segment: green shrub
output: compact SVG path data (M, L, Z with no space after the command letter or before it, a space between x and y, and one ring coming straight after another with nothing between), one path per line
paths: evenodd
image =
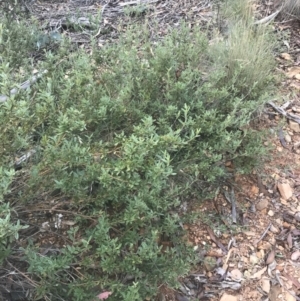
M9 204L3 202L3 196L9 192L9 186L15 174L13 170L5 170L0 166L0 174L1 178L0 185L0 264L2 264L4 259L10 254L11 250L11 245L13 241L18 239L19 235L19 231L26 228L28 226L21 226L19 220L14 224L11 220L11 210Z
M32 243L23 251L29 266L28 270L38 284L36 299L47 296L51 300L91 300L103 290L113 291L110 300L142 300L155 294L159 284L166 283L175 287L177 277L187 272L195 256L182 240L183 231L180 226L185 217L174 212L181 202L209 196L210 192L227 174L223 163L231 158L242 173L249 170L263 152L258 133L249 127L253 114L264 102L270 87L270 74L273 64L265 64L262 69L260 57L261 47L271 56L271 49L263 38L251 46L247 63L239 59L243 49L233 52L238 45L234 33L226 42L210 45L205 35L182 24L180 28L162 40L152 43L146 30L132 28L115 44L99 49L95 48L91 56L79 50L66 56L63 47L56 54L50 53L41 65L49 72L29 91L16 95L1 105L0 116L2 149L0 154L3 166L12 166L15 155L35 149L36 155L22 167L27 171L15 197L23 202L33 202L56 192L71 201L70 210L81 210L76 218L77 226L70 229L68 243L57 255L41 256ZM254 39L255 34L250 27L244 29L252 31L245 34L244 39ZM2 76L9 76L9 70L4 63L1 68ZM170 241L171 248L161 250L163 241Z

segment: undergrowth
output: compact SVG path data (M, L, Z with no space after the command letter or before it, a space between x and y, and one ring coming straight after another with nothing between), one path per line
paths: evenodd
M129 27L116 43L99 48L93 45L92 55L79 49L68 52L69 42L64 40L55 50L45 50L42 61L20 61L20 57L28 57L28 52L36 50L37 29L25 29L23 23L10 23L4 20L0 26L0 56L1 94L7 95L17 79L30 77L30 66L49 72L28 90L22 91L0 104L1 145L0 152L2 177L1 182L1 204L8 213L8 203L30 206L44 202L54 202L56 210L62 206L72 214L73 224L65 235L64 243L55 254L42 255L36 237L32 233L27 244L17 242L18 231L26 237L25 221L21 224L8 218L0 217L0 233L10 229L5 236L1 236L1 260L9 263L11 255L22 254L19 259L26 263L26 272L35 284L32 288L30 300L92 300L102 291L113 292L108 300L152 300L161 284L176 286L178 277L187 273L196 256L186 243L181 225L186 217L177 209L182 202L209 197L222 180L228 176L224 163L231 159L239 172L248 172L258 163L264 152L259 135L250 125L272 89L272 72L274 64L269 34L262 28L254 29L241 18L233 23L228 37L210 42L204 34L183 24L160 41L153 42L146 28ZM17 169L15 160L30 151L34 154ZM168 249L162 246L168 241ZM18 48L20 38L23 44Z

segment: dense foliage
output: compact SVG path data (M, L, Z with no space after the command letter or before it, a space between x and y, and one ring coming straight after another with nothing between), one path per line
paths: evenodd
M70 227L68 238L60 252L50 256L42 256L32 240L22 251L30 273L37 285L32 297L37 299L47 297L51 300L91 300L101 291L108 290L112 292L109 300L141 300L154 295L159 284L176 285L177 277L187 272L195 256L184 241L181 223L185 217L178 209L183 201L207 197L226 175L225 160L234 160L238 172L246 172L253 167L262 151L258 133L248 125L263 103L270 88L270 72L273 66L270 43L259 28L255 32L241 21L231 33L247 31L245 39L233 34L226 39L208 41L207 36L196 28L192 31L183 24L165 37L154 42L145 28L131 28L116 44L94 49L90 55L79 49L70 51L70 45L66 40L54 51L47 51L41 63L31 62L41 70L47 69L48 73L29 89L11 97L0 105L1 146L0 150L2 206L8 210L7 200L14 199L14 203L32 204L51 201L51 197L59 195L61 203L65 201L70 211L79 211L75 225ZM22 66L20 55L27 57L31 51L44 51L36 47L36 32L25 31L23 24L3 23L0 28L0 58L1 94L8 94L14 83L29 76L30 65ZM0 222L0 232L10 225L9 243L0 254L3 261L9 254L9 247L21 226L4 217L5 222ZM19 170L14 171L15 157L19 157L33 149L35 155ZM237 51L236 47L247 47L250 40L251 51ZM18 188L9 193L9 182ZM162 248L165 241L170 242L169 248ZM21 42L24 47L16 47Z

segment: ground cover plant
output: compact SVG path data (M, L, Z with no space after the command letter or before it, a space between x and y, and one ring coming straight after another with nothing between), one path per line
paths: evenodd
M240 172L247 172L258 163L257 159L263 152L259 135L250 125L272 89L272 45L265 28L252 28L248 20L237 18L231 26L228 37L208 40L206 32L200 32L196 27L192 30L183 23L162 39L153 39L146 27L129 26L125 34L121 35L118 42L99 48L94 43L90 52L71 46L69 41L61 39L55 49L38 49L35 38L40 34L36 28L25 29L25 23L3 18L0 29L0 57L1 95L7 95L16 82L29 76L32 67L48 72L29 89L12 96L0 104L1 144L1 203L6 216L0 217L1 246L1 260L4 264L10 262L10 256L18 257L31 281L30 300L93 300L100 292L110 292L109 300L142 300L154 298L160 284L176 286L178 276L187 273L197 254L185 243L182 225L186 217L179 209L182 202L210 197L227 175L224 163L231 159ZM29 235L27 243L17 242L18 234L26 237L26 221L18 222L18 218L8 204L25 207L53 201L57 209L61 206L71 213L73 220L57 252L42 254L34 234ZM16 159L29 152L32 156L20 166L16 166ZM43 59L37 60L29 54L38 50ZM60 232L57 224L51 231ZM20 62L20 56L29 59Z

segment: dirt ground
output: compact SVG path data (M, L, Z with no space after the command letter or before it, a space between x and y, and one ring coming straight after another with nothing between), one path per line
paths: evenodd
M277 58L278 64L276 72L283 76L280 85L281 95L271 100L266 106L258 126L266 133L265 144L270 150L264 166L247 176L235 174L231 187L225 186L217 192L214 200L208 200L199 205L195 202L188 206L187 212L196 212L206 217L192 224L181 225L187 230L187 241L199 255L199 263L185 278L181 279L181 287L176 292L162 285L157 300L162 301L216 300L225 301L237 301L278 300L287 301L300 300L300 125L300 23L293 18L287 19L278 17L273 25L280 41L281 47ZM63 28L65 34L70 36L72 41L83 47L88 47L87 42L90 37L90 28L94 26L95 34L99 45L113 41L125 28L126 21L135 14L136 23L143 19L143 11L138 12L134 8L138 1L53 1L25 1L28 13L36 17L46 31ZM160 30L154 34L162 35L166 33L166 25L178 26L180 19L188 20L192 26L203 26L211 23L218 28L217 12L212 10L213 6L211 2L194 0L178 1L151 1L150 12L151 18L158 20ZM274 7L271 1L261 1L255 7L258 19L272 14ZM39 220L38 214L43 210L53 211L59 214L68 214L61 208L55 210L55 204L50 204L49 208L37 208L31 211L31 220ZM84 14L98 15L100 12L103 16L100 24L94 24ZM69 28L74 23L82 29L79 33ZM231 162L226 162L227 169L234 173L235 169ZM40 244L45 246L52 238L43 234L45 241ZM83 15L75 18L75 12L78 8ZM71 22L68 16L73 15Z
M277 58L278 64L276 72L282 75L280 86L281 93L267 104L258 125L258 129L266 133L264 144L270 148L267 159L262 167L247 176L235 174L232 187L224 187L224 191L216 193L216 198L189 209L198 211L209 218L211 222L200 222L184 226L188 231L188 238L190 243L199 253L201 264L186 278L182 280L182 286L175 295L170 292L166 300L211 300L230 301L283 300L287 301L300 300L300 142L300 130L298 117L300 113L300 101L299 97L300 85L300 22L294 19L279 18L274 24L274 29L278 34L278 38L283 45ZM273 13L270 7L263 4L258 9L266 15ZM214 215L221 217L223 225L214 222ZM227 162L227 168L234 173L234 167L231 162Z

